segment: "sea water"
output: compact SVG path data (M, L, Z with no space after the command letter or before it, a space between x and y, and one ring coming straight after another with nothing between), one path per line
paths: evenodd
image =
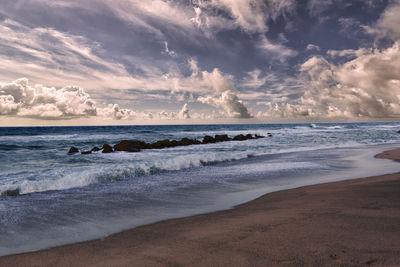
M269 192L306 185L395 172L400 171L400 164L387 160L373 159L375 154L400 144L400 123L396 122L372 123L298 124L234 125L124 126L80 127L0 127L0 195L8 190L20 189L20 196L0 196L0 256L102 237L128 228L161 220L229 208ZM124 139L151 142L164 139L177 140L186 137L201 140L205 135L226 134L230 136L249 133L268 136L266 138L242 141L233 141L211 144L149 150L133 153L120 152L105 154L100 152L87 155L68 155L69 146L75 146L84 151L107 143L113 145Z

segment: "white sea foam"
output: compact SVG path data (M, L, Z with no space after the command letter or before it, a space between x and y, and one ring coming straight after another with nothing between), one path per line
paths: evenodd
M84 150L96 145L100 146L103 144L94 144L93 140L111 140L130 139L143 133L139 131L126 132L126 134L107 132L94 134L83 131L79 134L47 134L29 136L15 135L1 136L0 142L7 146L10 141L24 144L15 148L9 155L15 155L16 160L3 161L6 166L0 173L0 192L19 188L22 194L54 190L62 190L77 187L82 187L92 184L126 179L168 171L177 171L226 161L239 160L252 156L307 151L311 150L362 146L366 144L391 143L397 142L397 134L391 129L400 128L400 124L370 124L366 125L360 124L339 125L323 124L317 124L305 125L276 125L269 127L251 127L247 130L211 126L204 130L174 132L173 129L159 130L158 139L162 139L166 134L171 139L178 139L183 137L200 138L205 135L227 134L232 137L239 134L247 133L265 135L272 133L273 137L235 142L236 141L154 150L144 150L139 153L119 153L83 155L78 154L71 156L66 155L67 147L60 148L61 141L82 141L78 147ZM30 142L38 141L55 146L37 153L34 149L15 152ZM29 174L21 170L20 165L16 163L25 155L24 166L30 168ZM150 131L151 135L142 137L150 139L157 135Z
M225 146L227 152L219 151L208 151L214 144L205 145L194 154L195 146L181 147L186 151L162 150L154 151L150 150L139 153L127 153L97 154L97 156L107 158L120 163L109 166L104 166L98 165L85 168L81 168L71 171L64 169L55 172L51 175L40 177L34 180L20 179L12 181L3 180L0 186L0 194L7 190L20 189L20 194L25 194L55 190L64 190L79 187L87 186L91 184L109 182L130 179L141 176L154 174L169 171L179 171L185 169L235 160L239 160L254 156L307 151L322 149L344 147L355 147L363 145L357 142L351 141L337 145L329 145L309 147L298 147L283 149L266 149L262 150L246 149L242 151L234 151L235 142L219 143L221 149ZM231 170L238 172L246 171L250 173L261 169L264 171L274 171L295 168L314 168L318 166L308 162L301 162L289 163L283 162L281 163L271 163L260 165L249 165L246 169L238 170L243 167L232 166ZM241 141L236 143L242 145ZM191 153L187 152L192 149Z

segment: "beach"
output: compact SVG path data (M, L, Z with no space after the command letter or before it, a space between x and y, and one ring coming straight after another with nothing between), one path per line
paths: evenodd
M163 221L148 225L142 226L100 239L22 254L0 257L0 266L255 266L338 266L342 265L351 266L400 266L400 173L396 173L366 178L313 185L266 194L256 199L228 210ZM377 157L399 160L400 150L382 152Z

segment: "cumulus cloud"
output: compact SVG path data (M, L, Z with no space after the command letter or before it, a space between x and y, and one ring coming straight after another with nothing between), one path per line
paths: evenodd
M211 105L218 108L222 108L225 112L228 117L243 118L250 118L251 116L247 108L244 104L238 97L235 91L233 83L233 77L230 75L223 74L218 68L214 68L212 72L205 71L201 71L196 62L193 58L190 62L192 73L190 77L191 81L191 84L196 84L201 87L205 87L211 89L207 95L198 97L198 101L202 103Z
M378 37L387 37L393 40L399 40L400 38L400 15L399 17L400 11L400 0L393 0L385 10L378 21L376 26L376 30L375 33L378 34Z
M132 110L128 109L123 109L117 104L109 104L104 108L98 109L98 114L100 117L112 119L117 120L131 120L136 119L138 118L137 113ZM140 118L147 117L145 116L140 116Z
M227 113L217 113L212 112L211 114L197 113L190 114L190 110L186 102L178 112L165 110L152 112L138 111L126 108L122 108L117 104L109 104L102 107L98 105L84 89L77 86L66 86L60 89L53 87L48 87L38 84L31 86L27 78L23 78L7 83L0 83L0 116L13 116L47 120L64 120L82 118L94 118L114 120L175 120L198 119L213 119L227 117L231 117L246 118L250 116L246 108L234 93L225 87L225 82L219 80L225 77L218 71L213 72L199 71L196 78L198 82L204 82L206 86L211 86L210 89L222 88L221 91L214 91L216 96L222 92L221 98L216 97L215 102L209 101L206 103L214 106L223 108ZM198 101L203 102L200 98Z
M239 100L239 99L236 94L235 94L230 91L223 91L220 97L199 97L199 101L206 104L212 105L216 107L222 107L226 112L229 117L240 118L250 118L251 116L248 110L241 100Z
M181 119L189 119L191 118L189 110L187 103L186 102L178 114L178 118Z
M68 86L61 89L51 88L40 85L30 86L28 80L23 78L10 83L0 83L0 115L16 115L25 117L44 118L42 119L68 118L93 116L97 116L97 110L95 106L95 103L90 97L82 88L75 86Z
M392 40L392 44L383 48L366 48L335 50L328 50L327 55L332 59L340 58L342 63L333 63L321 56L312 56L300 66L298 79L303 83L302 92L297 97L267 102L268 111L264 113L260 112L259 116L295 117L344 118L396 118L400 116L400 37L398 29L398 17L400 1L396 0L391 2L375 25L369 26L369 33L375 35L378 39L383 37ZM332 1L310 1L314 11L323 11L326 6L330 5ZM347 23L352 20L346 20Z
M362 117L377 118L400 117L400 42L395 42L391 47L382 50L376 49L366 53L366 51L356 51L351 54L359 55L354 59L340 65L332 64L322 57L313 57L302 64L300 69L301 77L305 81L307 88L303 93L300 98L292 103L287 103L275 104L269 103L269 115L286 116L343 117L356 118Z

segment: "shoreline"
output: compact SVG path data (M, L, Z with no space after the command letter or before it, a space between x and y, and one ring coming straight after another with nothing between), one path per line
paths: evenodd
M78 265L82 266L147 265L155 266L182 265L279 265L338 265L343 264L358 265L362 264L391 265L400 265L400 173L312 185L269 193L231 209L158 222L124 231L104 238L31 252L0 257L0 265L8 266L45 265ZM384 158L400 161L400 148L376 154L376 158Z

